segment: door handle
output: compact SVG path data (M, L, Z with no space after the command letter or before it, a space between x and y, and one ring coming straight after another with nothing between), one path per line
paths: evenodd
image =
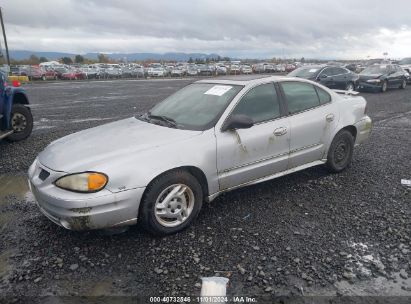
M328 122L332 122L334 119L334 114L330 113L331 114L326 115L326 121Z
M284 127L280 127L274 130L274 135L279 136L281 136L287 133L287 129Z

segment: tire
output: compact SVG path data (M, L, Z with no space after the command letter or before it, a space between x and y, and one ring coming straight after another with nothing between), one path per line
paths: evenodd
M33 118L29 108L24 105L20 104L15 104L12 106L11 117L11 127L15 132L6 138L8 141L13 142L20 141L26 139L31 134L33 127Z
M166 173L156 178L147 188L141 203L139 216L144 229L155 235L167 235L176 233L188 227L195 219L201 210L203 199L203 193L202 188L196 178L189 173L183 170L174 170ZM178 191L163 208L155 208L161 206L162 201L173 191ZM160 213L162 212L176 217L175 219L171 219ZM183 189L185 189L183 194L178 195ZM178 215L184 215L178 219Z
M381 91L383 93L387 91L388 84L387 80L384 80L381 86L380 92Z
M354 144L354 138L352 134L347 130L340 130L336 135L333 140L331 144L328 152L327 161L326 165L331 172L337 173L342 171L346 169L350 164L352 159Z
M404 78L399 88L401 89L405 89L406 85L406 81Z
M353 91L355 90L355 86L354 83L350 82L349 81L346 85L345 90L349 91Z

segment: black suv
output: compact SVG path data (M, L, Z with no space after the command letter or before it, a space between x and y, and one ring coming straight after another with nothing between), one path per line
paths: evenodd
M358 87L358 83L359 75L343 67L332 66L324 65L312 66L304 66L297 69L288 74L288 76L293 77L298 77L307 79L315 81L325 86L333 89L354 90Z

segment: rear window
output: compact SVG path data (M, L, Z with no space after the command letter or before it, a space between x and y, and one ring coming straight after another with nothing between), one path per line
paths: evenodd
M316 90L319 98L320 104L325 104L331 102L331 96L324 90L318 87L315 87Z
M286 100L288 108L289 113L291 114L300 112L320 105L319 98L317 94L316 90L313 85L307 83L295 82L283 82L281 84Z

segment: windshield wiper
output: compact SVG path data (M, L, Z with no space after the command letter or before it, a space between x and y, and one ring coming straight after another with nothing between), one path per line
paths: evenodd
M149 112L148 111L147 116L150 120L151 119L159 120L165 122L170 126L176 128L177 126L177 124L175 120L166 116L162 115L154 115Z

